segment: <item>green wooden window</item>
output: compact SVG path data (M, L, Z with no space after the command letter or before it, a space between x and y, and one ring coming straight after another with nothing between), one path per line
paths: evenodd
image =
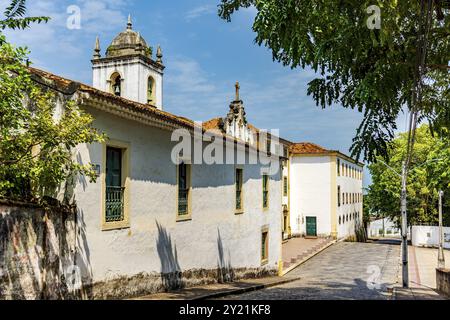
M337 163L337 175L340 176L340 161L338 158Z
M236 210L242 210L243 207L242 202L242 197L243 177L243 169L236 169L236 182L235 180L236 186Z
M269 182L269 178L267 174L264 174L263 177L262 182L263 180L263 206L264 208L268 208L269 202L268 203L269 191L269 185L268 187Z
M262 233L261 251L261 260L264 261L268 260L268 231L266 231Z
M117 148L108 147L106 154L106 203L105 208L106 222L116 222L124 220L124 193L125 189L122 185L122 150Z
M189 215L189 193L190 189L189 180L189 174L190 166L184 163L180 163L178 170L178 215Z
M286 177L284 177L283 182L283 192L285 197L288 196L288 178Z
M339 208L341 205L341 187L339 186L338 185L337 190L338 206Z

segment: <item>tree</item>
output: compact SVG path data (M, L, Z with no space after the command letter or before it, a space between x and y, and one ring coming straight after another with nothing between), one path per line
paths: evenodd
M33 81L28 66L28 51L23 48L16 48L7 42L5 36L0 33L0 197L5 197L26 200L43 200L46 196L54 197L62 183L79 174L88 176L91 180L95 180L96 176L91 164L81 165L74 159L73 148L79 144L103 141L104 137L91 126L93 118L78 107L76 101L66 101L62 107L61 115L57 117L56 97L51 91L39 86ZM25 1L13 1L5 12L6 20L0 20L0 28L27 28L30 23L45 21L49 18L39 17L23 18L25 11Z
M257 34L255 42L272 50L273 59L293 68L310 66L319 76L308 84L308 92L320 107L325 108L334 104L357 110L365 115L358 129L351 148L352 156L359 158L362 154L365 160L375 161L379 155L387 160L389 143L395 137L396 119L405 108L418 113L417 121L426 119L432 123L432 129L439 133L447 132L439 129L449 127L449 92L450 82L448 63L450 59L450 29L449 2L438 0L405 1L389 0L383 1L364 0L223 0L219 6L219 16L229 22L234 12L243 7L255 6L257 13L252 29ZM381 13L381 29L369 28L367 24L370 17L366 9L375 4L379 6ZM421 60L426 58L425 68L421 68ZM426 1L430 5L428 12L424 6Z
M407 188L409 225L427 223L434 224L438 222L438 191L443 190L446 195L450 195L450 139L441 138L432 136L429 126L423 125L417 129L416 141ZM388 217L400 225L400 218L398 210L398 204L400 200L400 177L391 170L387 169L386 165L399 172L401 171L401 163L405 156L408 134L404 132L392 141L389 155L390 161L385 164L379 161L368 166L372 176L372 183L365 198L365 202L370 212L377 217ZM444 200L444 221L446 225L450 225L450 197L446 196Z

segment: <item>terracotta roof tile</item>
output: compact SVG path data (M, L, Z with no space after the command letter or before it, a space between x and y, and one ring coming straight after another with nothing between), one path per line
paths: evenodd
M206 130L222 129L223 123L223 122L222 118L214 118L212 119L207 121L203 123L203 129Z
M144 104L129 100L101 90L99 90L87 85L67 79L39 69L28 67L31 73L39 77L44 79L43 84L58 90L61 90L68 94L73 94L77 91L85 92L97 97L108 100L121 106L122 107L153 116L162 120L171 122L175 124L191 128L195 127L192 120L163 111L158 109L154 106L148 104Z
M295 143L290 146L290 152L294 154L319 154L331 152L331 151L324 148L316 144L308 142L303 142L305 143Z

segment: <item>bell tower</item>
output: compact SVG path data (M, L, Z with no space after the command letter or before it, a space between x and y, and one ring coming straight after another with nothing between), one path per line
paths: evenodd
M153 48L149 46L139 32L134 31L131 18L129 15L126 30L118 34L107 49L104 57L101 56L100 40L97 36L92 62L93 76L93 86L97 89L137 102L150 105L162 110L163 108L163 77L164 67L162 59L163 57L161 48L158 45L156 53L156 59L153 59Z

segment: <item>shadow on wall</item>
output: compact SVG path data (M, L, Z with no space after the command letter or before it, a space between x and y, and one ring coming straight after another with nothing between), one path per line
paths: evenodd
M218 260L217 279L219 283L223 283L232 282L234 281L235 277L234 271L231 265L231 261L229 249L228 252L228 261L226 261L224 254L223 242L221 236L219 228L218 230L218 236L217 240L218 250L218 256L219 254Z
M166 229L156 220L156 224L158 229L157 249L161 264L161 274L163 285L164 290L168 291L171 290L181 289L185 287L185 283L183 282L181 268L178 261L176 245L173 245L171 237Z

